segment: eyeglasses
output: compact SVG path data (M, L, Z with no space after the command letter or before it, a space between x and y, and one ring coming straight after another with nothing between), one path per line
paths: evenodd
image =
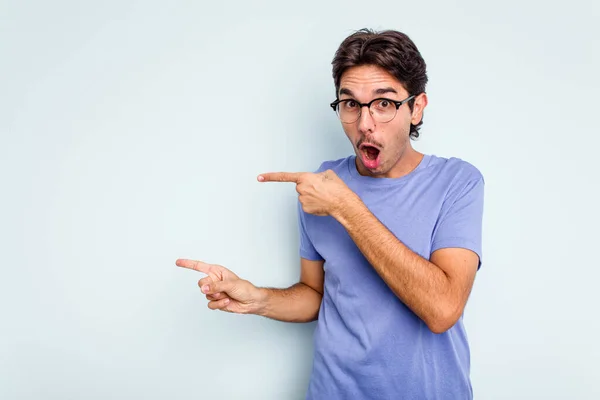
M349 99L337 100L331 103L330 105L343 123L354 123L360 118L363 107L367 106L374 120L381 123L385 123L391 121L396 115L398 108L415 97L415 95L411 95L411 96L401 101L394 100L386 98L376 98L367 103L361 103L353 99Z

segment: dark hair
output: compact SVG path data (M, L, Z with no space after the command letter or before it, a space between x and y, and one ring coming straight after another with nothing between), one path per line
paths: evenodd
M332 62L333 68L332 72L335 84L336 98L338 97L340 82L342 75L347 68L364 65L376 65L386 70L400 82L410 95L417 95L425 91L425 87L428 80L426 70L426 64L416 46L406 34L392 30L388 30L377 32L366 28L357 31L346 38L341 44L336 52ZM422 118L417 125L410 124L410 137L414 139L419 138L419 129L423 122ZM414 98L407 103L412 112L414 104Z

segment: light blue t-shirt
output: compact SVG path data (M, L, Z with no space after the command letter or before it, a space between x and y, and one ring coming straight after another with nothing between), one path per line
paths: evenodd
M461 318L452 328L441 334L433 334L423 321L399 300L367 261L341 224L334 219L305 213L299 203L300 256L310 260L324 260L325 277L323 297L315 332L313 368L306 398L312 400L361 399L457 399L464 400L473 398L470 380L470 355L467 337ZM427 259L437 249L448 247L467 248L481 255L484 180L477 168L463 160L426 155L414 171L400 178L375 178L359 175L353 155L342 159L324 162L316 172L332 169L362 200L370 210L396 237L413 251Z

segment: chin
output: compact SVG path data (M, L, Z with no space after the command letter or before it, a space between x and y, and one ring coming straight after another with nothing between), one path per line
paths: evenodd
M367 161L363 160L361 152L357 152L357 159L360 165L361 169L365 171L370 175L375 176L384 175L387 171L385 167L385 162L379 157L375 160Z

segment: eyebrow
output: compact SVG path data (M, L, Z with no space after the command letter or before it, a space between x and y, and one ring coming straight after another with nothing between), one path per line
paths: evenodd
M386 87L384 88L380 88L373 90L373 94L377 94L378 95L388 93L393 93L398 94L398 93L394 88L390 87ZM355 97L353 93L350 89L346 88L341 88L340 91L340 96L345 94L351 96L351 97Z
M353 93L350 89L345 88L341 88L339 94L341 95L339 96L346 94L344 95L348 95L352 97L355 97Z
M394 88L390 87L385 87L387 88L381 88L374 90L374 94L378 94L393 93L398 94L398 93Z

